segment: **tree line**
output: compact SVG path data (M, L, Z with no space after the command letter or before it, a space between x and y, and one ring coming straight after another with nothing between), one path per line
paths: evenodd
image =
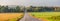
M60 12L60 7L44 7L42 6L38 7L34 6L30 6L30 8L26 11L31 12Z
M27 11L30 12L53 12L55 11L58 12L56 11L60 12L60 7L56 8L58 7L41 7L43 6L38 7L34 6L30 6L28 9L26 6ZM10 9L9 6L0 6L0 13L3 12L24 12L24 8L23 6L22 10L20 6L17 6L13 8L11 7Z
M20 11L20 7L18 6L17 6L14 8L10 8L7 6L0 6L0 12L21 12L23 11Z

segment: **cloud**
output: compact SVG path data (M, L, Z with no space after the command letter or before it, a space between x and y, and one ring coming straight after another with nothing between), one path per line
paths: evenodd
M40 6L60 6L60 0L0 0L0 5L23 5L28 6L29 5Z
M60 4L60 0L36 0L31 2L32 4L33 5L44 6L55 6L60 5L59 2Z

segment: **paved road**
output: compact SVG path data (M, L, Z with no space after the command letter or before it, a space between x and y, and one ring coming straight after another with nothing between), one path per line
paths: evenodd
M29 15L25 9L25 13L24 17L20 20L18 21L41 21L37 19L30 16Z

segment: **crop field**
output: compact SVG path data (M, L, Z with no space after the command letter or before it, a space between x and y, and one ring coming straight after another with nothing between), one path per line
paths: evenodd
M33 17L43 21L60 21L60 12L31 12L30 16L31 15Z
M17 21L17 20L22 18L23 17L23 13L0 13L0 21Z

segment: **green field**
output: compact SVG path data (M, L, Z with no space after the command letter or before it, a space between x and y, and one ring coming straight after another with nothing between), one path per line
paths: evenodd
M60 16L60 12L31 12L32 14L31 15L35 18L36 18L49 21L60 21L60 18L59 20ZM56 19L55 20L55 18L56 18ZM58 17L58 16L59 16L59 17Z

